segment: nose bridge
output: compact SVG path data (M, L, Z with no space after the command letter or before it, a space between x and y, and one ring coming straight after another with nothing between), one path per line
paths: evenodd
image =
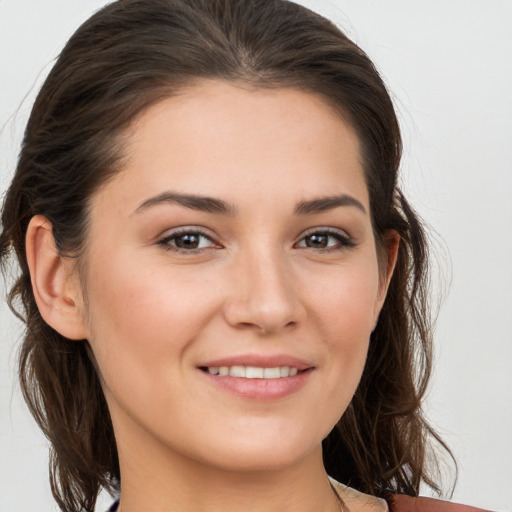
M262 307L267 303L271 304L273 303L282 305L288 302L291 298L292 293L291 284L289 277L289 271L284 264L282 255L276 250L266 250L253 253L249 260L248 277L250 281L252 295L255 299L256 306Z
M265 333L273 332L281 328L298 322L301 308L299 299L297 295L291 270L281 250L268 244L264 244L256 249L252 247L240 252L236 266L237 282L233 295L230 299L228 320L233 324L248 326L252 326Z

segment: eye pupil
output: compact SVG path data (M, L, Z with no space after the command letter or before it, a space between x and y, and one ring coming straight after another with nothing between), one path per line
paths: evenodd
M306 240L306 244L308 247L317 248L323 248L327 247L328 243L328 235L314 234L309 236L308 236Z
M175 244L178 248L189 249L194 249L198 247L200 239L199 235L190 233L189 234L185 234L175 237Z

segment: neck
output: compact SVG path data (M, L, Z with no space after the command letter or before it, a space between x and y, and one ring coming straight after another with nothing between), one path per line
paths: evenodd
M302 460L285 468L250 471L238 471L222 469L204 464L178 454L154 443L123 443L118 437L118 445L122 484L120 512L169 512L178 510L182 512L266 512L339 512L340 507L323 467L321 445Z

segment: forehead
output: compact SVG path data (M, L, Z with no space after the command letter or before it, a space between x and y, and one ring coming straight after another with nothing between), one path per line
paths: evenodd
M127 152L124 169L106 188L123 193L125 201L133 203L139 196L154 194L166 189L223 197L233 202L245 197L274 196L280 201L293 196L294 200L331 193L352 193L368 207L358 138L350 125L321 96L294 89L248 89L235 84L219 81L204 81L183 90L174 96L163 100L146 110L130 127L125 140Z

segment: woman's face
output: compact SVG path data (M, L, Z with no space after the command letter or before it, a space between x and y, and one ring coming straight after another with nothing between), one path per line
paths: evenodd
M130 129L125 168L93 196L85 264L87 313L83 322L100 370L121 456L128 451L144 454L164 453L219 468L253 470L285 467L315 452L349 404L365 365L368 343L385 295L386 277L381 279L369 213L370 209L356 134L320 97L295 90L249 90L222 82L204 82L148 109Z

